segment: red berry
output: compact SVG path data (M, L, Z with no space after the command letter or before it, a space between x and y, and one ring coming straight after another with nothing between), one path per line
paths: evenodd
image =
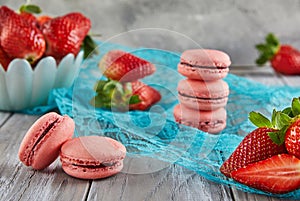
M102 58L102 59L99 64L100 69L106 77L110 79L115 80L122 82L133 82L146 76L150 75L154 73L156 69L154 65L151 63L132 54L119 50L113 50L109 52Z
M232 178L239 182L251 187L259 189L265 191L278 194L290 192L299 188L300 186L300 160L294 156L286 154L282 154L280 155L276 155L265 160L250 164L244 167L238 169L232 172Z
M155 89L139 81L135 81L137 82L132 82L132 91L133 95L138 95L140 102L135 104L130 104L129 106L130 110L145 110L147 109L154 104L158 102L161 98L161 96L159 92Z
M27 12L22 12L21 11L20 16L29 23L33 25L34 26L38 26L38 22L36 17L32 14Z
M42 25L41 29L45 37L47 43L47 47L45 55L49 56L53 56L58 62L65 56L70 53L77 55L80 50L81 45L84 39L91 27L91 23L89 19L80 13L75 12L59 17L53 18L47 21Z
M40 30L27 21L18 14L4 6L0 8L0 13L3 14L4 12L5 20L0 20L1 33L0 34L0 42L2 50L4 51L9 58L23 58L27 60L32 64L36 62L40 58L41 58L44 53L46 45L44 38Z
M236 170L249 164L252 163L269 158L269 157L286 152L284 145L278 145L274 143L268 135L268 132L276 131L274 129L270 128L261 127L256 129L247 135L238 146L232 154L223 164L220 169L221 172L228 177L232 177L231 176L232 171Z
M279 72L283 74L290 74L288 75L296 74L300 74L300 52L296 49L290 46L286 45L282 45L279 50L274 56L271 60L271 64L274 69L278 72Z
M285 139L285 145L287 150L289 154L295 155L296 157L300 159L300 118L290 125L290 126L286 132Z

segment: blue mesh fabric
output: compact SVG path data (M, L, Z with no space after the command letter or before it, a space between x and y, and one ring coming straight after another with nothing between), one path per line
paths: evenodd
M55 101L61 113L70 115L76 121L76 136L97 135L109 136L121 142L127 147L128 157L148 157L179 165L189 169L212 181L222 184L232 186L244 191L278 197L300 199L300 190L281 195L271 194L248 187L225 177L218 171L224 160L228 158L246 134L255 128L248 120L248 113L253 110L261 112L268 116L274 107L280 109L289 105L292 98L300 95L300 89L286 86L268 86L240 77L230 74L224 79L230 85L230 94L227 106L227 127L218 135L211 135L193 128L178 124L173 119L173 108L178 103L176 90L178 81L184 78L177 73L177 66L179 59L178 53L152 49L134 49L112 44L100 44L100 50L101 54L84 62L78 78L71 89L55 89L50 98L51 102ZM162 100L154 107L148 111L133 111L122 113L100 109L96 109L89 104L94 95L93 89L95 82L102 78L97 66L98 60L110 49L124 49L152 62L157 65L157 72L153 75L143 79L144 82L158 89L162 95Z

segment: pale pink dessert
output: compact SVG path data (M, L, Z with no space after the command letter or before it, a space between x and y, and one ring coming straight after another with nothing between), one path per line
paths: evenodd
M223 52L218 50L206 49L190 49L192 50L187 50L183 52L180 59L180 63L178 65L178 72L187 77L191 79L204 80L208 81L221 79L225 77L229 71L229 67L231 64L230 58L227 54Z
M86 179L98 179L107 177L111 176L120 172L123 167L123 160L126 154L126 148L119 142L111 138L98 136L82 136L68 141L62 146L60 155L60 159L62 163L62 167L65 172L69 175L77 178Z
M177 88L178 92L178 96L180 103L192 109L199 110L214 110L226 106L228 99L229 91L229 87L227 83L223 80L219 80L207 82L196 80L186 79L180 81Z
M224 108L220 108L216 110L206 111L200 111L191 109L181 104L179 104L175 106L174 111L174 117L176 122L189 126L197 128L200 130L213 134L216 134L222 131L226 126L226 120L227 116L226 111Z

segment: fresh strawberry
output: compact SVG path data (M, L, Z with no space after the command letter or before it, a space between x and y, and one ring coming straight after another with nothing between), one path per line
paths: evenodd
M250 164L244 167L238 169L232 172L232 178L239 182L251 187L262 190L267 192L274 193L278 194L287 193L300 188L300 160L294 156L287 154L280 154L271 157L265 160Z
M8 66L12 59L8 57L6 53L2 50L2 49L0 45L0 66L1 64L5 71L6 69L7 71Z
M6 16L4 20L0 20L1 33L0 34L0 44L2 49L6 54L10 58L23 58L27 60L32 64L36 62L40 58L41 58L44 53L46 45L44 38L40 30L29 22L24 19L18 14L8 8L4 6L0 8L0 13L5 12L4 16Z
M285 138L285 145L287 150L290 154L294 155L298 158L300 158L300 119L299 119L295 121L287 130Z
M100 69L107 78L118 81L123 82L133 82L146 76L150 75L154 73L156 69L154 65L151 63L132 54L119 50L113 50L105 54L99 64Z
M70 53L77 55L80 50L83 41L89 31L91 27L91 23L89 19L80 13L74 12L60 17L56 17L51 19L47 21L42 25L41 29L45 37L47 44L47 48L45 54L47 56L53 56L58 62L65 56Z
M294 98L292 102L291 111L289 112L293 115L289 115L295 118L293 118L289 119L288 124L288 128L285 135L285 145L288 152L289 153L294 155L298 158L300 159L300 99L298 98Z
M38 22L36 17L32 14L27 12L22 12L21 11L20 16L29 23L32 24L32 25L37 27L38 26Z
M96 107L109 109L115 111L141 110L145 110L160 100L161 96L158 91L151 87L139 81L133 82L122 83L117 81L111 80L101 80L97 82L95 87L96 95L91 101L91 104Z
M0 22L0 31L1 29L1 24L7 20L7 18L11 17L11 16L15 15L15 12L6 6L0 6L0 17L1 15Z
M145 110L149 108L149 107L157 102L161 99L161 96L159 92L155 89L139 81L135 81L137 82L132 82L132 89L133 95L137 95L139 98L140 102L135 104L130 104L129 107L132 110Z
M276 71L283 74L291 75L296 74L300 74L300 51L290 45L282 45L280 44L278 39L272 34L268 34L266 38L266 43L264 44L259 44L255 46L258 50L260 54L259 58L255 61L258 65L262 65L269 61L271 62L271 65L274 69Z
M267 133L276 131L274 128L261 127L256 129L247 135L242 141L231 155L223 164L219 170L227 177L231 177L232 172L240 168L252 163L266 159L277 154L286 153L286 149L285 149L284 145L278 145L273 142Z

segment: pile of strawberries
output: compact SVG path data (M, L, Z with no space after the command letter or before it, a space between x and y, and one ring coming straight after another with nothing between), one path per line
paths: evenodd
M281 111L273 110L272 119L270 120L261 114L256 112L252 112L249 114L249 118L252 123L259 127L247 135L232 154L223 164L220 169L223 174L235 180L248 186L268 192L280 194L289 192L300 188L300 98L294 98L290 106Z
M6 6L0 6L0 62L3 68L6 70L9 64L13 59L18 58L25 59L33 66L42 58L46 56L53 56L56 60L58 64L65 55L72 53L76 56L81 48L81 46L91 27L91 23L89 19L80 13L76 12L70 13L63 16L52 18L48 16L43 16L37 17L32 13L28 12L23 5L18 13Z
M107 80L99 80L95 86L96 96L90 102L96 107L104 108L116 111L141 110L146 110L161 99L160 93L155 89L138 80L144 77L153 74L156 69L153 64L132 54L119 50L111 50L103 56L99 64L100 69Z

